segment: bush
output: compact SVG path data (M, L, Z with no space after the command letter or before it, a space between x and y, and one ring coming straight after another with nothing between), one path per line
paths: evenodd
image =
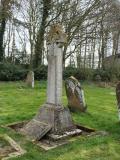
M0 81L15 81L22 80L26 79L27 74L29 71L29 67L27 66L21 66L9 63L0 63ZM47 66L41 65L43 66L41 66L38 68L33 70L35 75L35 79L38 80L46 80L47 78Z
M90 80L93 74L93 71L90 69L80 69L69 67L65 68L65 69L63 73L64 80L65 79L66 79L71 76L73 76L79 80Z
M40 66L36 69L34 71L36 81L37 80L47 80L47 66L43 65Z
M100 82L101 81L101 77L98 73L94 78L95 81Z
M93 80L96 80L96 77L99 77L97 76L101 77L101 81L110 81L111 77L111 73L109 71L101 69L97 69L95 70L94 71L93 76Z
M110 81L110 73L102 69L96 69L95 71L94 69L93 80L95 80L96 81L98 76L101 77L101 81Z
M71 76L73 76L79 80L87 80L104 81L115 81L120 80L120 72L115 71L111 70L95 69L94 70L90 69L79 69L71 67L66 67L63 72L63 78L66 79ZM9 63L0 63L0 81L15 81L22 80L26 79L27 74L29 70L29 66L21 66ZM47 80L47 69L48 67L44 65L42 65L37 68L33 70L35 75L35 80Z
M25 78L27 74L27 70L23 69L22 67L14 65L15 64L5 63L0 63L0 80L3 81L14 81L21 80L25 79Z
M120 80L120 72L112 69L113 70L109 69L105 70L101 69L98 69L94 70L93 76L93 80L94 80L98 81L97 80L98 75L101 79L101 81L108 81L115 82L119 80Z

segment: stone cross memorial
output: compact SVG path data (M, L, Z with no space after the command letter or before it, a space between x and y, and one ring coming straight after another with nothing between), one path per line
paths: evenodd
M47 95L47 101L40 109L37 115L26 125L21 129L21 132L26 135L33 140L40 140L41 138L47 134L48 137L53 139L58 135L65 135L65 133L69 134L70 135L77 134L82 131L77 129L73 122L68 108L66 107L64 108L62 104L62 67L63 51L62 49L67 40L67 36L66 35L63 31L61 26L57 24L52 26L49 32L47 37L48 55L48 74Z

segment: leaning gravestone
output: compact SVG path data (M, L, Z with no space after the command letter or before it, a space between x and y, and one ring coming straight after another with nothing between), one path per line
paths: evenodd
M116 87L116 96L117 100L118 112L119 122L120 120L120 82L119 82Z
M47 41L48 49L48 75L47 94L47 101L40 109L37 115L26 125L21 129L21 132L29 137L30 139L35 140L39 140L46 135L50 137L48 138L54 138L56 134L57 135L61 135L61 136L66 132L70 132L72 136L73 135L76 134L82 131L77 129L73 122L68 108L64 108L62 104L62 68L63 52L62 48L64 43L66 43L66 35L63 31L61 26L56 24L52 26L48 35Z
M33 71L29 71L27 75L26 82L26 84L30 87L34 88L34 72Z
M76 78L72 76L66 80L65 83L66 93L68 100L68 107L69 107L71 111L76 111L85 112L87 108L86 105L85 101L84 92L80 84Z

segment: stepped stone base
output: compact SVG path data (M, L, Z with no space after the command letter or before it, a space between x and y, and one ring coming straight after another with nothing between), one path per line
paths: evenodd
M68 131L69 132L73 133L72 131L76 130L76 126L74 124L68 108L64 108L63 106L57 106L54 104L49 104L45 103L40 109L37 115L21 129L21 132L25 135L27 136L34 141L37 140L39 140L47 134L58 135L64 135L64 133Z

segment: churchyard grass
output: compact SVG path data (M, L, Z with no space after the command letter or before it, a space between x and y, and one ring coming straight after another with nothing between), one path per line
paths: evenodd
M120 123L118 123L118 116L117 112L115 92L115 88L101 88L96 86L92 83L82 83L85 91L85 95L88 107L87 113L73 113L73 118L75 122L89 127L94 128L97 130L103 130L108 132L108 136L102 136L82 137L78 137L77 140L70 142L70 143L52 150L48 151L47 152L35 145L31 142L25 139L25 137L15 132L8 128L0 127L0 134L7 134L19 143L27 152L25 155L16 158L12 158L12 160L120 160ZM45 80L40 82L36 82L35 89L31 89L26 86L23 82L0 82L0 126L4 126L10 123L31 119L37 112L40 106L45 103L46 97L46 84ZM64 89L63 98L64 105L67 105L67 101Z

